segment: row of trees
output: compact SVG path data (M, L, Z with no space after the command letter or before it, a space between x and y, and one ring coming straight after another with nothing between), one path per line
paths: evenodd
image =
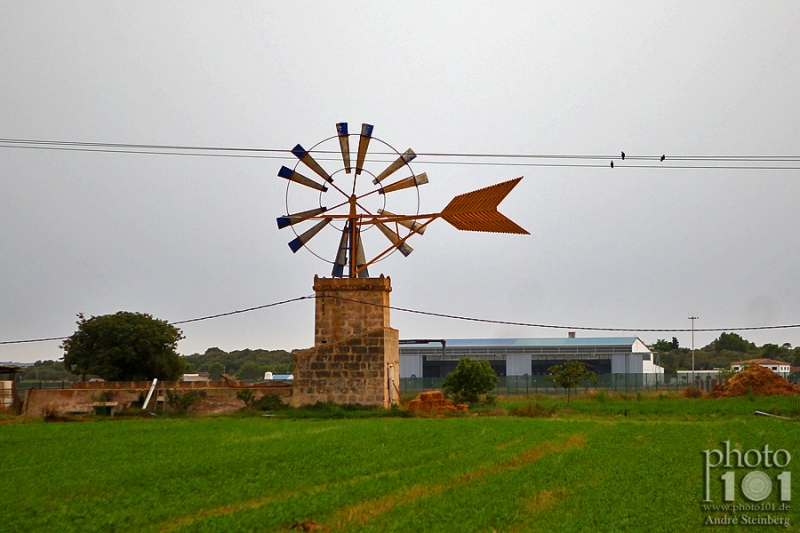
M38 361L23 372L22 380L54 381L82 379L97 377L118 381L142 381L156 378L167 381L177 380L185 373L207 371L212 379L220 379L223 373L235 375L241 379L253 380L262 378L267 371L279 374L292 373L293 355L283 350L242 350L226 352L216 347L210 348L203 354L194 354L184 357L176 352L177 344L183 337L181 330L165 321L156 319L148 314L125 312L86 318L83 314L78 314L77 331L61 344L64 354L63 362L49 361Z
M244 349L227 352L217 347L208 348L202 355L197 353L184 357L187 372L208 372L213 379L219 379L222 374L235 375L240 379L247 380L261 379L267 371L277 374L290 374L293 369L293 357L291 353L283 350Z
M707 345L695 350L695 369L727 368L731 363L744 360L758 358L765 358L788 362L794 366L800 366L800 347L792 348L791 344L785 343L781 345L773 344L765 344L759 347L754 343L745 339L735 332L728 333L722 332L719 337ZM680 346L677 338L673 337L671 341L659 338L651 347L658 355L658 362L665 368L665 372L671 373L681 369L690 369L692 357L690 348Z

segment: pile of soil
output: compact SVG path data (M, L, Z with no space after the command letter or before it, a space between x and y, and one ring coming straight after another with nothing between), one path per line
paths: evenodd
M718 398L745 396L750 389L755 396L785 395L800 395L800 386L793 384L771 370L753 363L737 373L723 386L716 385L711 393L711 397Z
M441 391L429 391L420 393L419 397L412 400L406 406L413 412L423 411L429 413L447 411L468 411L468 404L462 404L454 405L452 401L446 399Z

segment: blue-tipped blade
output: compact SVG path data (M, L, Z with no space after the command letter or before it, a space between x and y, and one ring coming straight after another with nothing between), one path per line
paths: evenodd
M302 159L308 152L299 144L297 144L291 151L298 159Z
M300 237L295 238L295 239L288 243L293 253L296 253L304 244L300 238Z
M290 242L288 243L293 252L295 253L328 224L330 223L330 219L324 219L308 230Z
M310 210L287 215L277 218L278 229L282 229L288 226L298 223L325 212L327 208L323 206L322 207Z

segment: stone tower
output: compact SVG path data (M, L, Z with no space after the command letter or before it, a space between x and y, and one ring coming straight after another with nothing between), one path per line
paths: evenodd
M315 276L314 288L316 296L315 313L315 347L295 353L292 404L297 405L312 404L318 401L340 403L356 403L387 407L399 398L399 354L398 331L390 327L389 296L391 289L391 278L320 278Z

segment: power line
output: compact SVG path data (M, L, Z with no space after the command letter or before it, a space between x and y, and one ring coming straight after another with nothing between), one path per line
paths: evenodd
M315 295L303 296L281 301L243 309L234 311L205 316L197 318L171 322L169 324L174 325L185 324L208 320L222 317L235 315L257 310L269 308L294 302L309 299L313 299ZM66 340L70 336L54 337L9 341L0 341L0 345L8 345L51 341L62 340Z
M586 331L622 332L655 332L664 333L691 332L691 328L647 328L582 326L535 323L473 317L419 310L364 301L326 294L324 297L337 299L361 304L390 309L395 311L447 319L489 324L546 329ZM317 299L317 295L308 295L243 309L185 320L170 322L171 325L187 324L269 308L304 300ZM786 324L782 325L714 328L694 328L694 332L718 332L757 331L800 328L800 324ZM0 341L0 345L7 345L62 340L70 337L50 337L44 338L9 341Z
M380 304L325 294L325 297L385 308L402 312L458 320L473 322L548 329L618 332L690 332L691 328L636 328L575 326L533 323L479 318L425 311ZM751 327L725 328L694 328L694 332L724 332L787 329L800 328L800 324L790 324L786 325L759 326Z
M198 318L172 322L170 324L174 325L191 323L208 320L221 317L234 315L267 308L274 307L285 304L308 299L314 299L313 294L308 296L303 296L277 302L253 307L235 311L206 316Z
M454 152L418 152L417 157L435 159L425 164L500 166L605 168L611 165L595 163L583 164L557 162L564 161L585 161L604 162L617 161L613 168L649 168L691 170L800 170L800 166L786 166L781 163L800 163L800 155L669 155L628 155L624 158L618 155L564 154L509 154ZM289 149L183 145L136 144L4 138L0 140L0 148L7 148L155 155L272 159L295 160ZM451 161L452 158L471 159L516 160L516 162L506 161ZM317 155L339 155L337 150L312 150ZM372 152L370 156L396 156L397 154L389 152ZM638 164L622 163L623 160L654 163L650 164ZM556 162L518 162L524 159L539 161L551 160ZM389 163L394 160L370 159L368 161ZM320 161L339 161L335 157L324 158ZM728 165L696 163L727 163L736 163ZM695 163L674 165L674 162Z

